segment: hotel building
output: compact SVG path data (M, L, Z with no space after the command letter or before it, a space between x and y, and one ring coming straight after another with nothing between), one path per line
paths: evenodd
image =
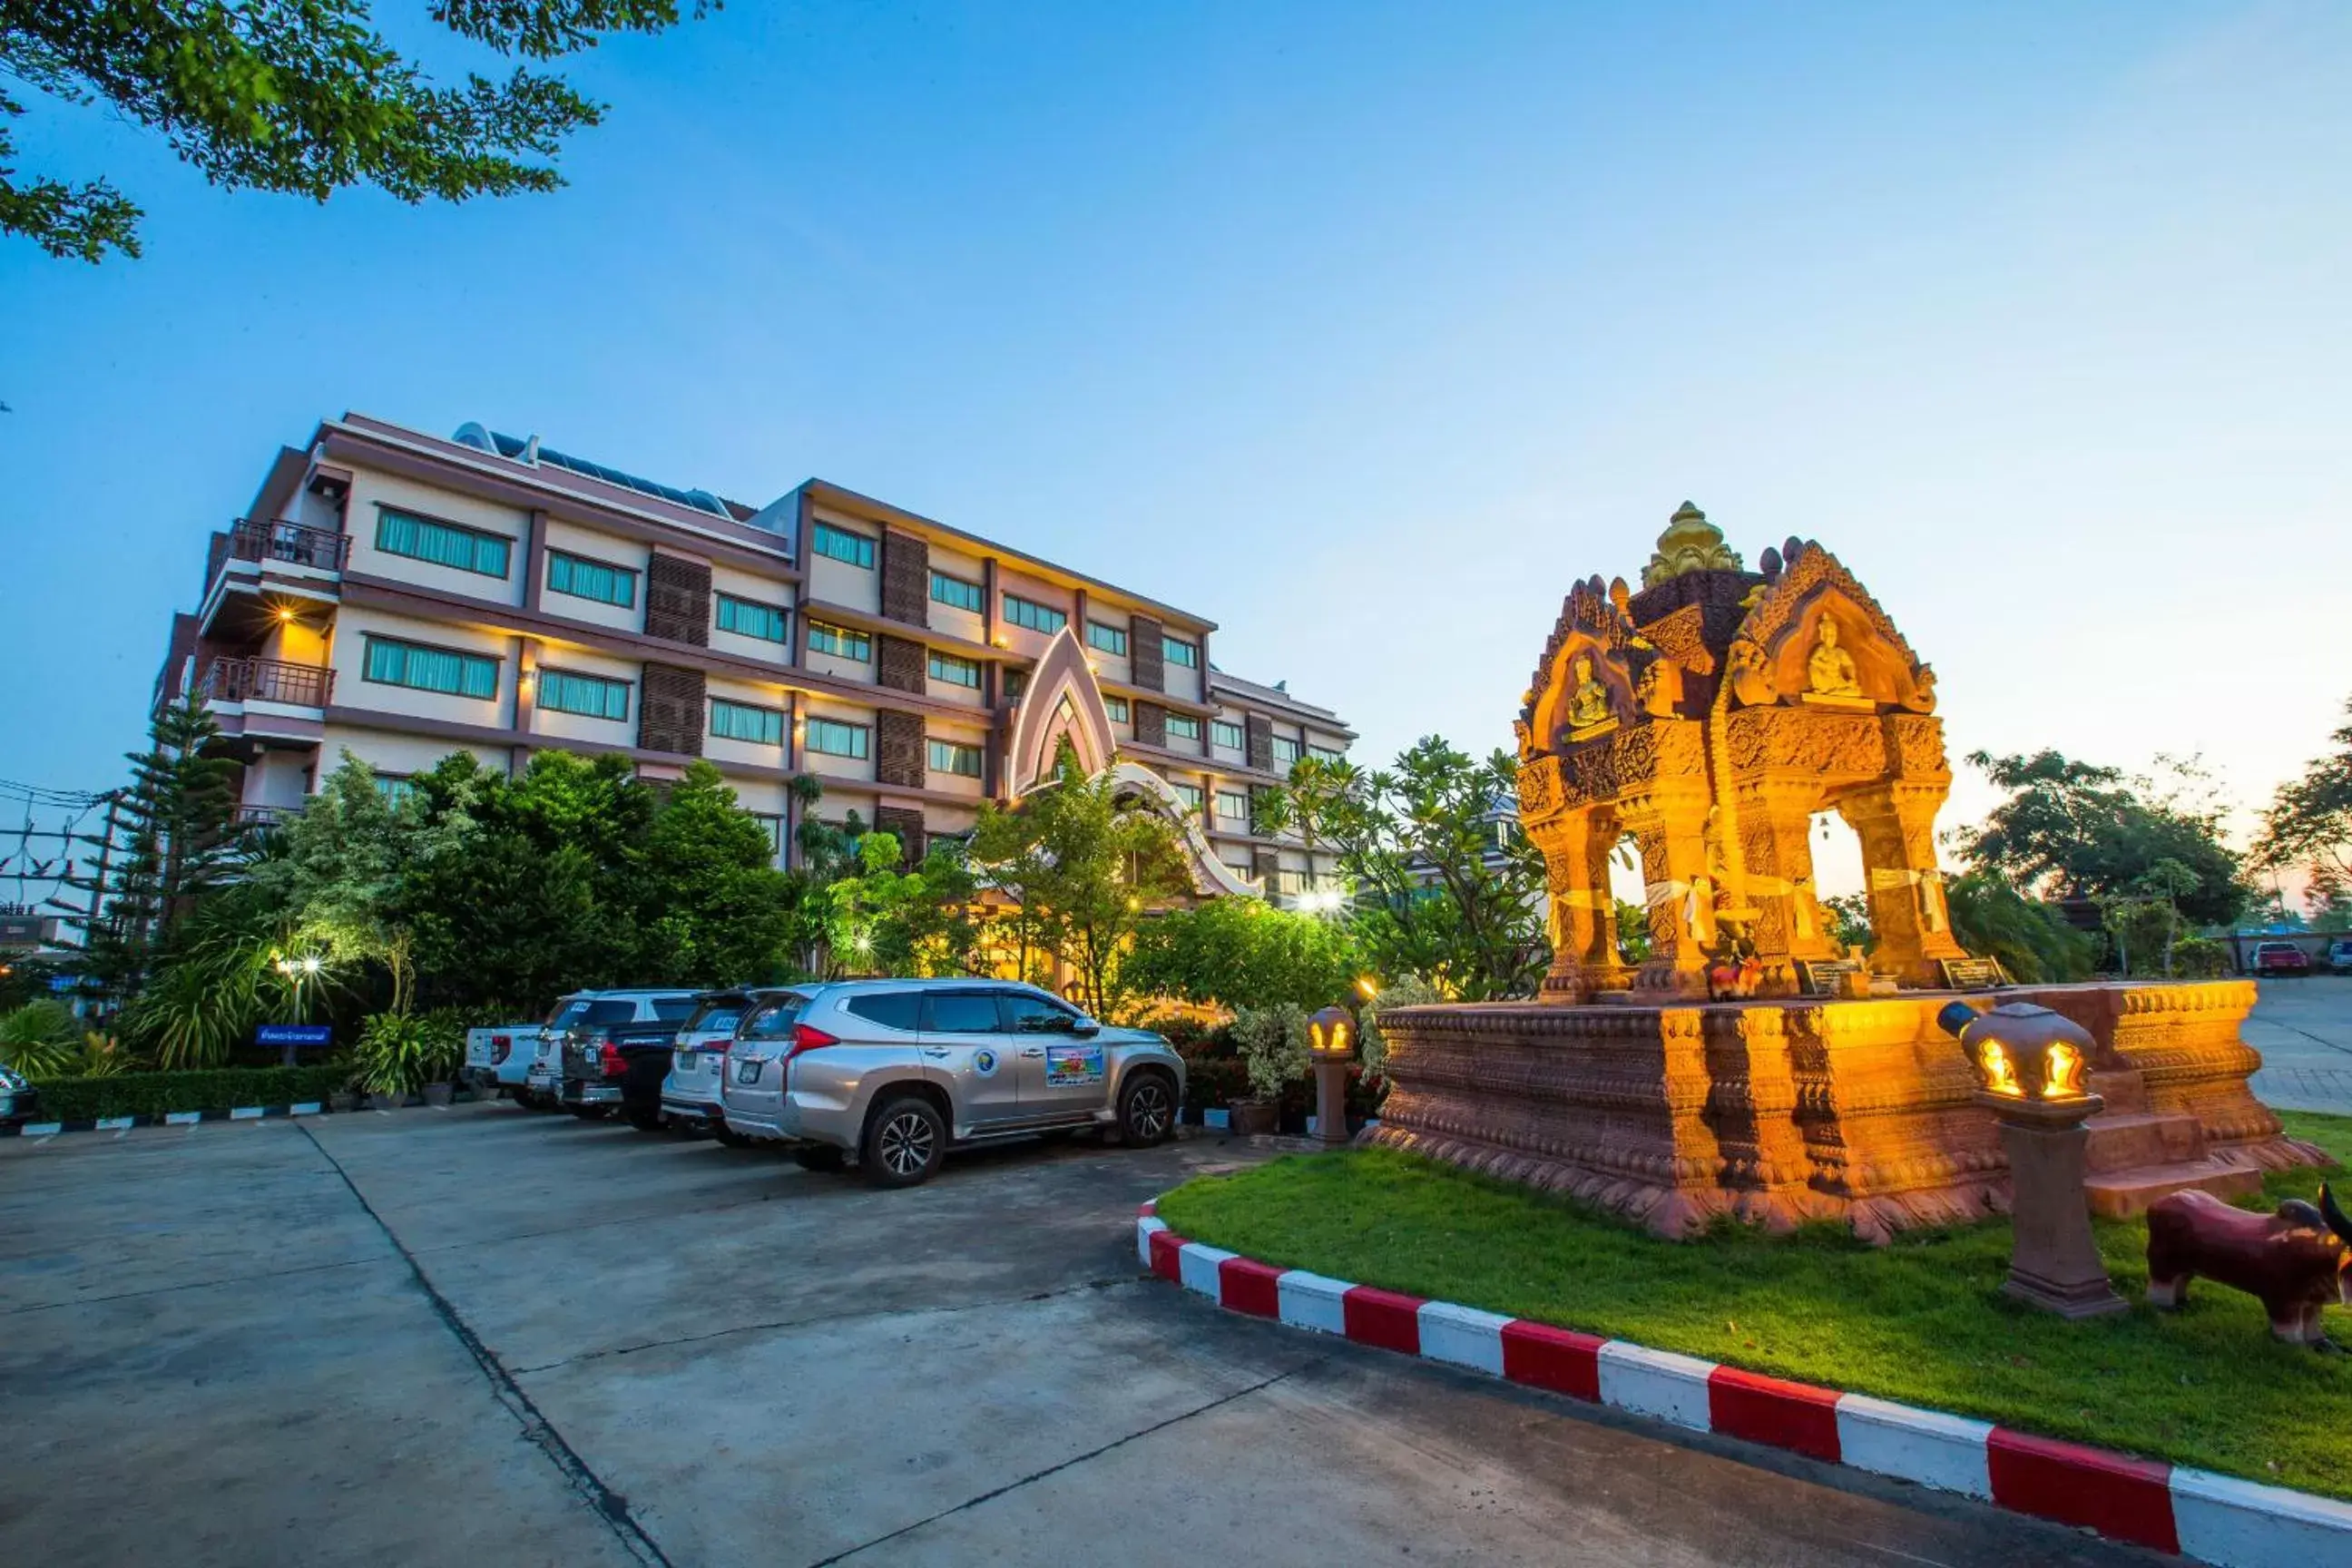
M299 808L346 749L392 782L463 749L499 772L519 773L540 748L626 754L646 779L675 778L697 756L720 768L744 806L765 820L785 864L798 826L789 781L805 773L823 783L815 816L893 830L918 858L931 837L968 831L982 800L1008 801L1034 784L1066 738L1090 768L1115 767L1135 792L1181 819L1202 892L1262 891L1287 903L1331 871L1294 838L1254 832L1249 800L1304 754L1342 755L1354 734L1333 712L1214 668L1213 620L814 479L761 508L656 483L469 424L446 439L350 414L278 454L243 520L212 535L199 608L175 616L154 701L202 692L244 768L242 803L256 818Z

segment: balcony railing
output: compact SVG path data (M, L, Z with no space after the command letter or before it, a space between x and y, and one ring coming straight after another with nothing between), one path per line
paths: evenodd
M224 702L266 701L300 707L324 708L331 699L334 673L331 668L257 658L215 659L207 670L200 689L206 700Z
M235 823L238 827L264 828L278 826L296 814L299 809L262 805L241 805L236 809Z
M277 562L338 572L343 568L350 538L341 532L285 521L257 521L242 519L234 524L228 534L228 555L236 559L254 562Z

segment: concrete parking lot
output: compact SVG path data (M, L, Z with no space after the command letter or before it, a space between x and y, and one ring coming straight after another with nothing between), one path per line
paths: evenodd
M2318 975L2260 982L2258 1005L2243 1029L2244 1038L2263 1055L2264 1067L2252 1081L2259 1096L2273 1106L2352 1114L2352 976Z
M746 1152L490 1105L10 1142L0 1155L0 1562L14 1563L2115 1563L2151 1560L1975 1505L1626 1418L1226 1313L1139 1274L1131 1247L1134 1205L1193 1173L1265 1155L1202 1140L1140 1153L1075 1144L961 1158L929 1187L887 1194Z

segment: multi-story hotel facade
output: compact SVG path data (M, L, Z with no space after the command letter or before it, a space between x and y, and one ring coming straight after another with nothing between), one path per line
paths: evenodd
M1340 756L1355 736L1333 712L1214 668L1213 620L813 479L761 509L650 482L469 424L448 439L349 414L278 454L245 517L212 537L199 608L175 616L155 702L202 692L244 769L242 803L254 817L297 809L347 750L391 782L463 749L499 773L519 773L539 749L625 753L646 778L674 778L697 756L711 762L773 835L780 864L794 853L797 776L822 782L815 816L892 830L916 858L932 837L968 831L983 800L1010 800L1034 784L1066 738L1089 767L1115 766L1137 791L1183 821L1202 892L1258 891L1289 903L1328 878L1332 866L1292 837L1255 832L1251 798L1303 755Z

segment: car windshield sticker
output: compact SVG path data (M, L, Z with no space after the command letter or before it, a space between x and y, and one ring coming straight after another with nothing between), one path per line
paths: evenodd
M1045 1052L1045 1082L1047 1087L1078 1086L1103 1082L1105 1076L1105 1050L1100 1045L1048 1046Z
M972 1059L973 1068L978 1075L984 1078L992 1077L998 1069L999 1061L996 1051L983 1047L975 1051Z

